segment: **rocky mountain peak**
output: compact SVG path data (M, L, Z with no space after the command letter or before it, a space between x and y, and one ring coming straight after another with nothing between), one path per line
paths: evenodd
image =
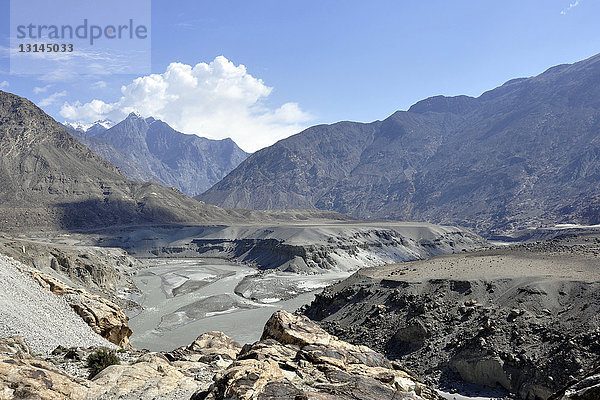
M418 113L433 112L444 113L446 112L458 114L464 114L473 110L476 106L477 102L475 98L463 95L459 96L449 97L439 95L441 96L434 96L418 102L409 108L408 112Z
M125 119L143 119L142 115L138 112L137 111L133 111L132 113L131 111Z
M178 132L166 123L153 117L142 118L138 113L130 113L127 118L107 129L99 126L92 134L92 127L84 136L76 129L71 130L72 134L96 152L120 168L127 177L135 180L156 182L166 186L175 187L189 195L197 195L210 187L243 161L248 155L232 141L213 140Z

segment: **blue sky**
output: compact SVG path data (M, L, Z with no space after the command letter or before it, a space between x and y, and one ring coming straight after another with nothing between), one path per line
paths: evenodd
M52 81L46 77L9 75L6 49L0 62L0 85L3 89L31 99L58 120L96 117L89 108L73 107L65 111L64 104L83 106L95 99L111 106L105 116L118 119L118 108L134 108L144 104L141 113L154 112L178 129L211 137L231 136L251 151L306 126L343 120L371 121L384 118L396 110L405 109L418 100L437 94L453 95L464 94L476 96L512 78L535 75L556 64L575 62L600 52L600 2L588 0L473 1L309 1L222 1L154 0L152 4L152 73L163 75L174 61L192 67L199 63L206 63L201 72L191 72L180 65L175 69L178 76L212 77L237 76L228 89L242 91L246 97L230 105L230 95L218 94L214 105L210 103L212 93L197 88L189 92L186 102L191 107L179 115L172 110L182 108L177 103L146 106L149 98L135 98L144 87L131 84L140 74L91 76ZM1 47L9 47L8 16L9 1L0 0ZM198 104L198 115L192 118L196 97L204 97ZM129 85L129 98L122 100L124 86Z

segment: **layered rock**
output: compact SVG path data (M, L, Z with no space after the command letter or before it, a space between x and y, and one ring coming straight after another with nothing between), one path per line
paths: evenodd
M221 332L207 332L198 337L191 345L181 347L165 354L166 358L171 361L183 361L211 363L216 365L227 366L231 364L236 358L242 348L240 344Z
M384 222L369 222L348 220L328 221L309 219L310 213L289 211L295 220L291 224L284 220L271 224L266 221L262 224L253 223L196 227L190 227L180 230L166 229L161 227L123 231L106 236L103 245L121 247L136 257L207 257L224 258L255 265L262 270L277 270L289 272L314 274L335 270L349 271L392 262L401 262L428 258L433 256L470 250L486 245L486 240L464 228L420 223L390 221Z
M89 398L90 383L83 380L75 380L64 372L48 363L32 358L5 357L0 355L0 399L4 400L15 399L21 399L74 400L83 400Z
M130 277L132 271L140 262L121 249L74 245L75 240L68 236L59 236L45 243L39 240L30 240L0 235L0 253L8 256L44 274L59 280L69 286L82 288L91 293L100 295L126 310L138 306L121 294L138 292L138 290ZM61 238L65 241L59 244Z
M307 318L278 310L266 324L261 341L242 347L221 332L209 332L200 336L191 344L168 353L147 353L131 350L118 352L122 364L108 366L91 380L85 379L84 362L93 349L64 349L42 359L33 357L22 339L14 337L0 340L0 399L25 398L39 398L55 400L72 399L172 400L177 399L308 399L339 400L370 399L441 400L439 396L396 363L391 362L382 355L365 347L348 344L328 334ZM210 387L211 376L214 382Z
M356 346L341 341L327 333L305 317L293 315L284 311L277 311L267 322L261 340L251 345L246 345L231 366L215 376L215 382L209 390L197 393L193 398L197 400L236 399L398 399L439 399L438 395L431 389L417 381L412 375L397 364L393 364L382 355L364 346Z
M65 372L41 360L32 357L30 349L21 337L0 338L0 400L19 399L37 399L59 400L68 399L81 400L86 399L90 384L84 380L76 380Z
M168 361L160 354L152 353L140 357L131 365L113 365L106 368L91 380L94 384L90 391L90 399L96 398L103 399L186 399L200 387L205 386L210 375L201 375L199 370L208 370L206 366L195 363L191 365L184 363L172 363ZM198 380L196 376L203 378Z
M64 297L67 302L80 317L98 334L106 339L110 342L122 347L130 347L129 340L132 332L128 325L128 318L120 307L110 301L81 289L72 288L53 278L33 270L28 271L34 279L43 287L56 295Z

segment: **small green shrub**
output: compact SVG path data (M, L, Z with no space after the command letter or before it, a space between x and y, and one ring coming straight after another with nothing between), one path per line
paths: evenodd
M89 371L89 379L91 379L107 367L111 365L116 365L120 364L120 359L116 354L114 350L102 349L98 349L88 356L87 361L87 367Z

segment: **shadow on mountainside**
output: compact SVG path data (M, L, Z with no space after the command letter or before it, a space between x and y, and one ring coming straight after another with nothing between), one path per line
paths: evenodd
M72 231L128 225L141 224L178 224L183 222L182 215L177 214L173 209L165 206L157 205L150 205L146 203L135 202L131 201L99 199L92 199L88 200L75 202L64 202L56 205L62 211L59 220L60 228Z

